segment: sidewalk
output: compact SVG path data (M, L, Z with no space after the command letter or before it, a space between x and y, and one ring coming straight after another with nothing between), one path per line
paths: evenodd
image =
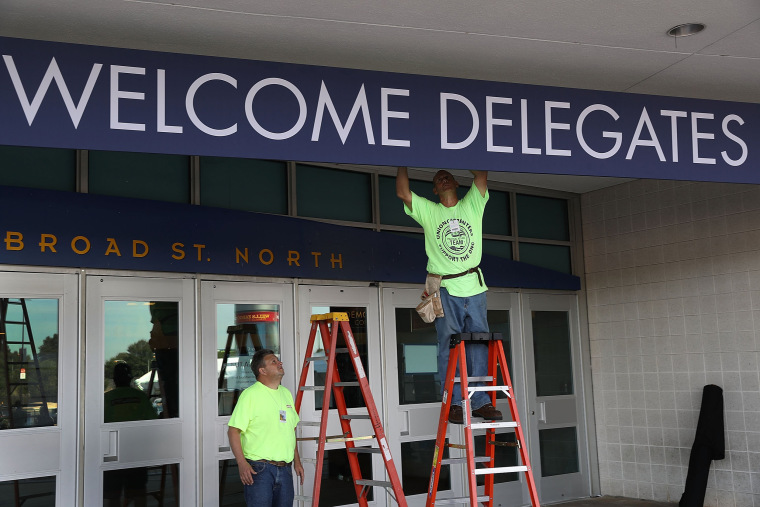
M671 503L619 497L607 496L598 497L555 504L552 504L561 507L674 507L678 505L677 503Z

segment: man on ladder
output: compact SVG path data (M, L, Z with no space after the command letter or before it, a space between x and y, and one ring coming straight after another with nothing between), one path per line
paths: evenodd
M448 171L438 171L433 179L433 191L439 197L440 203L434 203L411 192L406 167L399 167L396 180L396 194L404 203L406 213L423 227L426 253L428 257L425 297L440 298L444 316L434 319L438 338L438 371L441 381L442 392L449 356L450 336L460 333L488 332L486 294L487 289L479 265L482 253L482 219L488 196L487 171L472 171L475 182L462 200L457 197L458 183ZM488 347L478 343L468 343L466 349L467 368L471 376L484 378L487 374ZM489 420L502 420L502 415L493 405L488 395L481 391L476 391L471 397L472 415ZM460 390L453 389L449 421L458 424L463 424L462 399ZM474 382L473 387L481 384Z

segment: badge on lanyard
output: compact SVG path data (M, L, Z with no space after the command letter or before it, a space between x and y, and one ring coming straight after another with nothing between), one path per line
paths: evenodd
M449 225L450 231L454 233L458 233L460 230L459 222L458 219L450 219L449 221Z
M281 410L279 411L280 417L280 422L284 423L287 422L287 414L285 410Z

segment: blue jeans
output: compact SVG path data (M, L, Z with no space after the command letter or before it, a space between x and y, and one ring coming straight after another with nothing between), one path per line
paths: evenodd
M279 467L265 462L248 460L248 462L256 473L253 477L253 485L244 485L244 496L247 507L292 507L294 502L294 490L292 472L292 466Z
M457 297L449 295L445 288L440 288L444 317L435 320L438 342L438 369L441 380L441 387L443 391L448 363L450 339L453 334L465 332L488 332L486 292L471 297ZM467 342L465 346L468 373L468 377L475 377L487 376L488 348L487 344ZM471 398L471 409L476 410L491 402L490 397L485 392L477 391ZM451 405L461 403L462 399L460 384L454 384L451 395ZM478 386L483 384L479 382L470 384L472 386ZM456 375L459 376L459 368L457 364Z

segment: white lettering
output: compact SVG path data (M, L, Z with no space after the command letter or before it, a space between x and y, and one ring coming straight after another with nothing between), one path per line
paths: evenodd
M176 133L182 133L184 129L180 126L172 126L166 125L166 104L165 69L157 69L157 132Z
M595 111L603 111L610 115L616 122L620 116L611 108L602 104L594 104L584 109L579 116L576 126L576 134L579 142L584 151L593 157L599 159L606 159L615 155L620 149L622 142L622 134L619 132L602 131L602 137L615 139L614 146L609 150L605 152L598 152L592 149L585 141L582 130L585 119L591 113Z
M311 141L319 141L323 113L326 106L342 142L344 145L359 111L362 111L367 137L368 144L375 144L364 85L362 85L353 106L345 125L341 125L340 119L323 80L321 86Z
M635 150L637 146L652 146L656 149L659 159L664 162L666 160L658 139L652 124L646 108L643 108L636 130L628 150L626 157L627 160L632 159ZM646 125L652 140L640 139L640 138L644 125Z
M256 132L269 139L278 140L282 140L290 138L299 132L305 123L307 112L307 108L305 98L297 87L288 81L280 78L267 78L253 85L246 98L245 105L245 112L249 122ZM257 92L269 85L278 85L286 88L291 91L298 101L299 109L299 118L291 129L281 133L272 132L263 128L256 119L253 113L253 101Z
M523 154L535 154L540 155L542 151L540 148L533 148L529 147L528 132L528 104L527 99L521 99L521 132L522 150L521 150Z
M237 123L224 129L215 129L202 122L195 111L194 102L195 95L200 87L207 82L215 80L226 82L237 88L237 81L230 76L222 73L210 73L202 76L194 81L187 91L185 103L187 113L192 123L201 131L209 135L219 137L231 135L237 132Z
M740 166L745 162L748 156L748 148L745 142L740 138L728 130L728 123L735 120L740 126L744 124L743 119L737 115L732 114L725 117L722 122L722 130L727 137L738 144L742 148L742 153L739 159L735 160L729 158L726 151L721 152L722 157L726 163L732 166Z
M551 116L553 108L559 108L570 109L570 102L563 102L545 101L545 127L546 149L546 155L561 156L571 156L571 150L561 150L553 148L552 137L552 130L570 130L570 125L566 123L560 123L552 122Z
M474 105L468 99L461 95L448 93L441 93L440 97L441 117L441 149L462 149L470 145L478 134L479 128L479 117ZM447 110L447 105L449 100L455 100L465 105L468 109L471 115L472 123L472 127L471 132L465 140L457 143L452 143L448 141Z
M716 159L712 158L703 158L699 156L698 147L699 139L714 139L714 133L703 133L698 131L697 123L699 119L714 119L714 115L711 113L691 113L692 141L692 148L693 162L696 164L716 164Z
M665 110L661 110L660 113L663 116L669 116L671 119L671 131L672 153L672 162L679 162L678 149L677 118L682 117L686 117L687 115L686 111Z
M141 67L132 67L112 65L111 70L110 99L110 128L114 129L138 131L145 131L145 124L122 122L119 119L119 99L136 100L144 100L145 96L144 92L138 92L124 91L119 89L119 75L123 73L128 74L145 75L145 68Z
M55 80L63 99L75 129L77 128L88 102L98 76L103 65L98 63L93 65L90 75L77 105L75 105L55 59L53 57L31 103L28 99L13 59L10 55L2 55L29 126L31 126L42 102L52 81Z
M493 104L512 104L512 98L486 96L486 123L487 145L487 151L492 152L513 153L513 148L509 146L494 145L493 134L493 125L512 126L512 119L493 118Z
M387 146L391 146L410 147L410 141L406 140L390 139L388 132L388 118L409 119L409 112L393 111L389 110L388 95L405 96L409 96L409 90L403 89L381 88L381 131L382 145Z

